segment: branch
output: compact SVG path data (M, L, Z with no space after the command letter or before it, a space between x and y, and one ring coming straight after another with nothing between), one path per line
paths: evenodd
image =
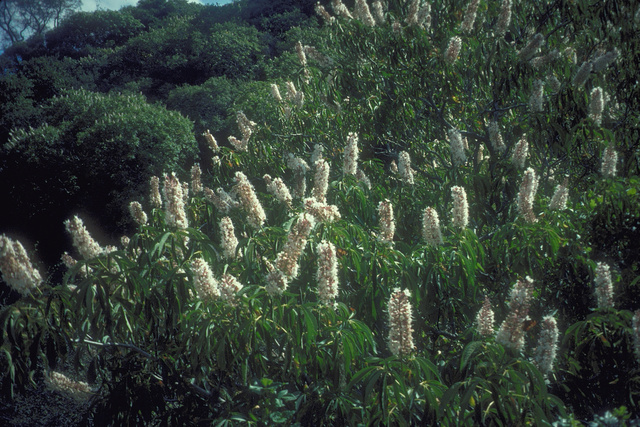
M459 338L457 334L454 334L444 331L433 328L431 332L429 332L433 335L439 336L443 336L448 338L457 340Z
M85 343L91 345L102 347L122 347L130 349L148 358L152 359L156 359L154 356L147 352L132 344L124 343L103 343L95 341L89 340L85 340L81 341L78 339L75 341L78 343Z
M212 393L197 385L190 382L185 379L185 383L190 387L196 392L202 396L208 399L212 398Z
M445 124L449 129L452 129L456 127L452 125L444 118L443 106L443 108L438 108L434 101L433 102L432 94L428 94L427 97L423 97L419 98L421 100L426 103L426 104L437 112L437 115L441 122Z

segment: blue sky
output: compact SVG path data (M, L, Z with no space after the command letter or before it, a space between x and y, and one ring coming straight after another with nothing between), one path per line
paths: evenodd
M137 0L83 0L83 5L81 10L86 11L93 11L98 9L105 10L118 10L124 6L128 6L137 4ZM196 3L207 4L226 4L231 2L233 0L189 0Z

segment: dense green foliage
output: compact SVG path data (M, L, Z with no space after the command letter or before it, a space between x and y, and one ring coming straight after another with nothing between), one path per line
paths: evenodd
M22 44L7 52L7 58L20 58L0 81L14 110L0 119L7 130L4 165L13 165L10 190L18 194L34 194L33 212L54 210L58 200L94 212L107 203L124 210L134 198L142 203L149 220L139 219L128 242L87 257L77 240L75 258L61 281L49 280L0 310L0 349L4 397L24 392L59 370L87 383L86 419L89 424L236 425L574 425L626 421L640 417L640 325L634 325L634 311L640 309L640 198L639 125L640 10L624 1L535 1L513 3L510 24L500 35L501 3L480 1L475 22L463 32L467 0L431 1L429 24L411 24L411 1L389 0L383 22L367 26L365 13L347 4L358 19L340 18L330 24L287 2L242 1L218 11L181 2L148 1L114 14L113 27L89 40L62 26L57 30L78 39L71 53L36 54L39 48ZM398 353L389 334L397 325L391 303L398 288L408 291L412 309L411 334L415 347ZM188 195L166 175L162 180L164 209L149 196L148 178L173 172L186 183L195 154L194 130L199 139L204 192L193 177ZM274 291L274 278L308 214L316 218L295 261L297 274L284 274L288 287ZM329 269L321 262L326 241L335 244L339 293L335 305L322 303L321 278ZM308 197L322 198L316 158L320 146L329 171L325 209L336 208L340 217L328 218L315 212ZM549 315L556 319L559 331L556 358L548 372L541 364L541 351L551 345L538 341L545 333ZM428 241L422 217L429 206L439 215L443 242ZM514 290L532 278L531 303L523 316L512 316L518 300ZM477 316L487 296L497 321L485 336ZM280 200L265 175L282 179L295 195L291 201ZM220 222L229 217L239 242L229 254ZM524 345L507 342L500 335L515 317ZM456 186L466 189L469 220L460 225ZM388 240L381 201L392 205L396 228ZM349 146L358 137L357 175L346 172ZM209 266L223 294L211 299L212 280L202 280L201 263ZM610 267L613 298L602 298L602 267ZM292 157L308 163L306 193ZM317 48L301 65L294 42ZM533 173L537 178L527 212L524 183ZM221 147L213 153L201 133L210 128ZM223 207L218 187L231 195L241 207ZM36 60L53 77L49 86L40 83L47 74L31 73ZM449 56L451 37L460 37L461 52ZM553 200L564 184L569 191L566 205ZM605 148L616 150L620 158L610 169ZM528 154L517 162L518 143L528 140ZM248 143L246 151L225 140L229 134ZM244 174L255 188L254 200L241 185ZM595 88L603 92L604 111L596 111ZM267 212L264 223L256 220L255 200ZM284 99L279 101L270 95L270 84L277 84ZM535 34L543 34L540 46L526 54ZM92 16L78 15L66 25L79 26ZM592 65L582 82L577 82L583 62ZM468 146L451 147L457 130ZM255 128L234 114L242 109ZM283 82L305 94L297 97ZM237 279L242 289L228 288Z
M223 6L202 6L182 0L141 1L137 6L115 11L79 12L66 17L54 29L9 46L0 57L0 163L0 197L21 202L0 213L0 223L39 245L41 259L50 267L58 261L61 252L70 249L60 224L74 209L85 211L98 222L108 235L115 237L128 230L121 214L142 182L147 182L149 173L159 174L189 166L193 157L193 136L205 147L200 135L207 129L223 140L236 130L235 111L239 109L264 111L261 102L256 102L257 83L268 75L275 79L274 67L281 68L276 60L281 53L294 45L287 35L291 28L317 27L317 19L309 17L313 4L281 3L276 8L260 2L239 2ZM43 146L57 143L32 136L22 147L13 147L11 133L60 127L61 116L51 117L63 97L73 90L93 93L136 96L110 99L136 99L135 105L147 113L132 127L127 122L137 120L128 107L112 113L115 119L88 132L96 142L103 137L95 132L103 132L114 143L125 145L121 151L110 151L110 160L116 167L110 177L126 168L113 188L113 179L86 181L78 177L95 175L109 165L95 168L95 163L105 152L97 150L88 162L77 162L74 154L58 162L70 152L38 151ZM163 118L137 135L156 108L178 111L194 123L192 129L185 129L183 120L169 125ZM161 162L130 167L132 159L163 139L167 153L157 152L151 155L162 158ZM76 136L59 129L58 135L68 147ZM73 133L83 120L95 119L97 108L68 129ZM34 164L40 165L37 175L29 169ZM126 147L138 147L135 156ZM131 131L122 132L122 126L131 127ZM175 157L184 144L184 152ZM116 191L116 199L107 194Z
M150 177L166 170L182 170L182 165L192 162L197 148L190 122L178 114L147 103L141 95L104 95L83 91L71 91L60 97L56 97L43 113L43 125L25 130L19 129L15 131L6 147L8 152L8 171L17 183L10 190L10 198L16 201L15 207L22 212L29 212L35 216L41 216L60 204L93 211L105 208L105 197L109 201L106 205L109 214L123 217L121 210L133 198L140 197L142 185L146 186ZM43 188L42 183L52 183Z

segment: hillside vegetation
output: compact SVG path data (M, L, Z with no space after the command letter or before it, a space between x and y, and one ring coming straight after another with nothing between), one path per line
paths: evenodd
M6 234L0 237L0 270L6 286L0 314L0 376L3 398L24 403L3 409L6 418L25 416L27 397L42 389L67 403L70 423L168 425L635 425L640 414L640 236L639 121L640 7L625 1L400 0L340 2L239 1L227 6L200 6L181 1L148 0L116 12L75 13L44 35L11 46L2 57L0 118L2 197L15 201L6 211ZM42 424L61 422L49 413Z

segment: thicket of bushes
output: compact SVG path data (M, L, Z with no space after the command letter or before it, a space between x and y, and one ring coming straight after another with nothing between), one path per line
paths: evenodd
M3 389L6 397L43 382L80 403L89 423L357 425L579 425L583 423L637 422L640 372L640 313L638 261L638 66L640 9L626 2L569 2L395 1L366 3L362 0L346 6L338 1L317 9L321 28L290 31L301 40L269 66L271 70L287 69L292 79L258 82L236 102L244 107L228 141L207 132L200 142L200 164L157 165L164 152L151 151L147 172L155 175L128 207L136 229L115 248L93 238L79 217L70 214L65 225L76 251L63 257L68 269L61 284L44 280L17 241L4 237L0 244L2 277L23 296L0 312ZM192 94L218 87L224 94L233 84L219 77L173 91L168 99L188 101L192 120L206 120ZM69 133L79 141L100 123L99 119ZM56 135L73 127L62 120L44 127ZM14 138L41 135L38 129L14 133ZM121 97L75 94L117 103ZM203 96L202 105L214 109L217 98ZM135 130L136 120L125 118L126 132ZM182 120L161 109L177 128Z

